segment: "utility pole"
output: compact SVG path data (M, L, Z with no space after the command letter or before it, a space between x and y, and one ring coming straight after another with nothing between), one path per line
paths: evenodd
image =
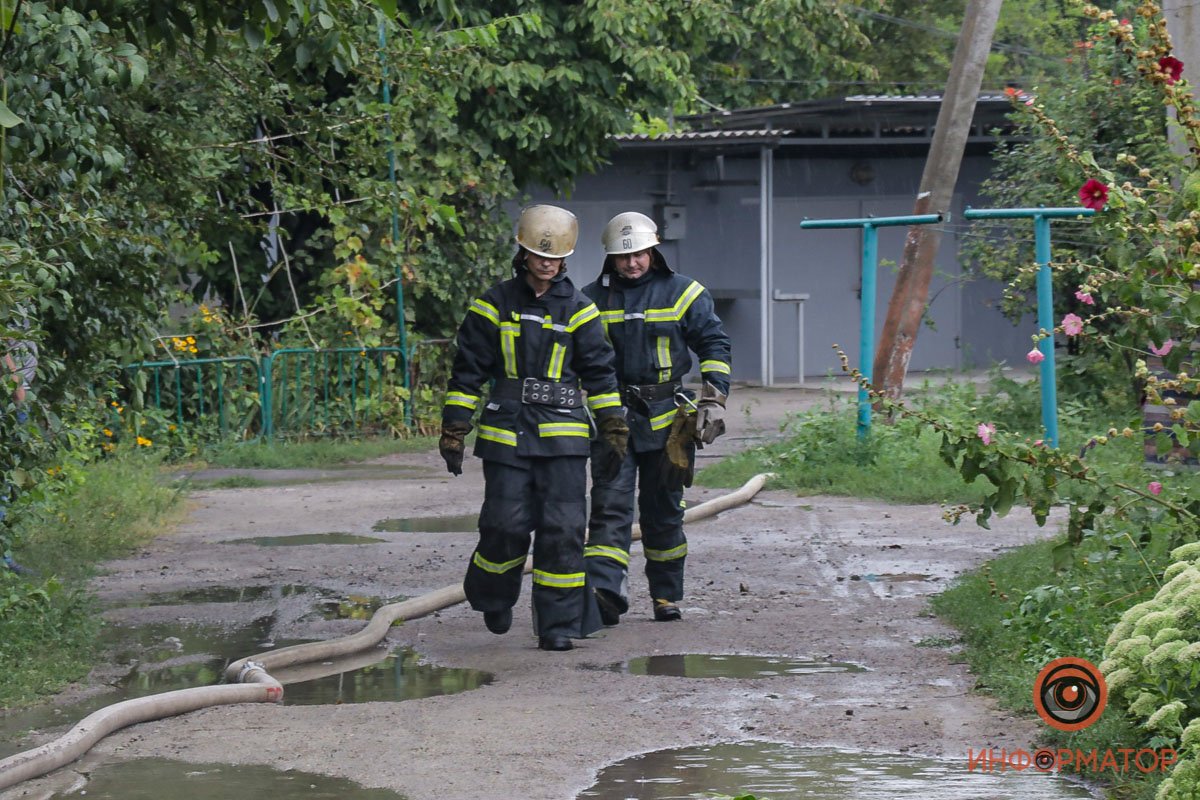
M1167 30L1170 37L1174 55L1183 63L1183 77L1192 85L1196 84L1200 53L1200 9L1194 0L1162 0L1162 15L1167 25ZM1178 128L1172 126L1169 133L1172 150L1179 155L1187 157L1189 150L1187 141ZM1173 119L1176 113L1172 107L1168 112Z
M914 215L948 211L971 127L976 103L1001 6L1003 0L968 0L964 18L930 148L913 211ZM889 305L873 367L876 388L893 398L899 397L926 306L941 234L934 226L913 226L906 237L899 274Z

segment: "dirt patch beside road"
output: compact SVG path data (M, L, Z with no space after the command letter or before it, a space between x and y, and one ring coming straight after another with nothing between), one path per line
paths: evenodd
M389 787L413 799L570 798L593 782L597 769L635 753L676 746L751 739L963 758L969 748L1030 747L1036 728L1031 721L1014 719L971 691L974 681L950 649L917 645L954 634L928 613L926 599L957 575L1009 547L1049 535L1020 511L988 530L942 523L939 508L831 498L801 498L771 490L747 505L689 526L688 584L682 623L652 622L638 547L630 565L634 607L621 624L563 654L538 651L530 629L527 583L510 633L499 638L485 631L480 615L461 605L394 629L390 640L417 649L431 663L489 671L495 681L474 691L410 701L351 705L223 707L138 726L107 738L84 760L82 770L116 760L150 756L297 769L353 779L368 787ZM302 584L362 595L413 596L461 581L474 533L390 533L371 530L380 519L476 512L483 493L480 463L469 459L464 477L435 477L441 461L434 453L393 457L386 463L419 467L412 475L196 493L187 523L131 558L111 563L94 587L108 604L132 603L144 594L206 586ZM794 675L745 680L638 676L605 668L636 656L686 653L765 654L854 662L867 672ZM733 402L726 453L752 438L773 436L782 414L814 396L765 391L751 413L755 429L747 429ZM315 619L298 612L276 615L274 637L319 638L356 631L359 621ZM261 547L232 539L328 532L370 535L385 540L374 544ZM220 612L227 622L242 622L262 612L257 604L198 605L189 618ZM32 796L70 778L69 771L12 790L3 797ZM161 608L128 608L113 613L124 623L161 621ZM687 494L690 505L725 492L698 489Z

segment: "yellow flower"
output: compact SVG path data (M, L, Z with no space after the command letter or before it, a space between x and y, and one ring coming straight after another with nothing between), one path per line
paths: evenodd
M176 425L174 424L169 424L168 426L168 430L172 432L176 430Z
M110 437L110 439L113 435L113 433L110 429L106 428L105 427L102 431L102 432L106 437Z
M186 337L186 341L189 345L193 345L197 342L193 336L190 336Z
M136 441L139 446L148 447L152 445L152 440L141 436L136 437Z
M189 348L189 352L194 354L198 353L198 349L194 346L193 346Z
M101 445L103 450L107 452L112 452L114 449L114 445L109 442L105 442Z

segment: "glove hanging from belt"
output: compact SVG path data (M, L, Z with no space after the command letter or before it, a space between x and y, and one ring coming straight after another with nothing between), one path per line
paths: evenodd
M665 444L660 477L662 485L669 490L678 490L684 487L691 487L694 474L694 458L697 429L697 414L689 412L688 403L679 403Z
M465 445L465 437L473 429L469 422L462 421L448 423L443 426L439 443L439 451L445 462L448 472L456 476L462 474L462 467Z
M705 380L698 405L696 426L698 440L704 444L712 444L716 438L725 433L724 414L727 396L711 383Z
M630 430L626 420L620 414L610 414L596 421L598 432L598 447L593 456L593 466L595 478L602 481L610 481L616 478L626 457Z

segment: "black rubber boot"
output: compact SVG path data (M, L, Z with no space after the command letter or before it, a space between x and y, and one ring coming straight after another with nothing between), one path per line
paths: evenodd
M539 649L550 651L568 651L573 649L573 645L569 637L561 636L552 636L539 636L538 645Z
M653 608L654 618L657 621L676 621L681 619L682 615L678 606L674 603L670 601L662 599L655 599Z
M616 598L609 591L602 589L596 589L595 594L601 620L604 625L610 627L618 625L620 621L620 617L622 612Z
M511 609L507 609L500 611L484 612L484 621L488 630L495 634L505 634L510 629L512 622L512 613Z

